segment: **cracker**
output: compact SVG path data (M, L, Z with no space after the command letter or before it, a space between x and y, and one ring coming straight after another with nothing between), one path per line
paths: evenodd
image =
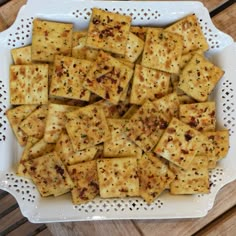
M27 140L27 136L19 127L21 123L30 113L34 111L37 107L36 105L22 105L8 110L6 111L6 115L17 140L21 146L27 145L26 144Z
M171 170L177 173L177 175L175 179L171 182L170 186L170 190L171 194L202 194L209 193L209 183L208 162L208 158L205 156L195 156L190 165L188 169L184 170L176 166L172 165L171 166Z
M40 140L34 137L29 137L27 140L27 142L25 146L20 160L17 166L16 173L19 176L23 176L21 177L29 178L30 180L30 175L28 174L26 169L24 165L22 164L29 159L28 156L30 148L37 142Z
M154 101L153 102L153 103L156 108L160 113L165 114L165 115L168 119L170 121L172 117L174 117L178 118L179 114L179 100L177 95L174 91L174 93L171 93L161 98Z
M163 72L158 70L152 69L136 64L133 78L131 94L130 99L130 103L140 105L144 103L147 99L151 100L151 101L161 97L167 94L169 89L170 78L170 74L166 72Z
M59 104L50 103L48 106L48 114L47 114L45 130L44 136L44 140L49 143L56 143L63 129L65 129L65 125L67 121L66 113L77 109L79 107L65 105Z
M199 54L195 54L190 61L184 68L181 72L180 75L179 88L187 94L196 100L200 102L203 102L207 100L209 95L212 91L219 80L220 80L224 73L220 68L216 66Z
M78 45L72 48L72 56L79 59L86 59L91 61L95 61L97 57L98 53L98 50L96 49L90 48L86 46L86 43L87 37L81 37L78 41Z
M129 120L125 127L125 132L128 138L129 138L140 147L143 151L148 152L152 150L159 140L164 130L168 125L168 119L162 114L158 111L158 110L154 105L154 104L147 100Z
M159 28L148 28L146 38L143 54L142 61L142 65L148 67L164 71L171 73L179 73L179 65L181 58L183 46L183 41L182 36L177 34L165 31Z
M171 74L170 81L172 82L170 83L172 86L173 92L176 92L178 96L179 95L183 95L185 94L182 90L178 88L179 82L179 74Z
M181 121L200 131L214 131L216 127L216 111L215 102L204 102L202 103L182 104L180 106L179 113L179 117Z
M180 61L180 65L179 65L181 70L185 67L194 55L195 54L197 53L201 55L204 55L204 52L200 49L196 50L192 52L189 52L185 54L183 54Z
M195 100L189 96L184 94L182 95L178 95L179 103L182 104L189 104L196 103L196 100Z
M146 33L148 28L144 26L131 26L130 28L130 32L131 32L137 36L144 41L145 41L146 37Z
M207 137L213 144L215 151L215 156L217 161L218 161L222 159L227 155L229 148L229 130L217 130L219 131L209 132L204 132L204 133Z
M79 204L87 202L95 198L99 193L98 177L97 170L97 165L96 160L92 160L94 161L83 162L85 163L79 163L68 167L68 172L70 175L75 186L74 187L71 192L72 196L72 200L74 204Z
M121 63L110 55L102 51L100 51L96 61L91 67L83 84L84 87L96 94L112 103L117 104L119 101L123 91L125 90L133 74L133 70Z
M134 34L130 32L128 36L128 39L126 47L125 55L121 57L123 58L123 59L128 61L132 63L133 63L138 59L142 52L144 47L144 41Z
M70 191L73 186L74 186L72 181L65 167L60 159L56 154L55 152L52 152L35 159L30 160L24 163L24 165L26 168L36 186L40 193L43 197L52 195L57 196L58 196Z
M197 151L201 144L200 140L202 140L201 136L202 134L198 131L192 128L188 125L182 122L176 118L172 118L172 119L168 126L157 145L154 149L154 152L160 155L165 158L171 162L184 169L188 168L197 152Z
M32 65L14 65L10 66L10 103L15 105L26 104L46 104L48 101L48 65L44 64L36 64Z
M17 65L21 65L32 64L31 55L31 46L32 45L18 48L11 49L11 53L13 60L14 64Z
M58 54L60 55L69 56L71 55L72 43L72 31L73 25L69 23L64 23L45 21L47 20L34 19L33 23L32 42L32 61L49 62L54 62L54 56Z
M54 96L80 100L89 101L90 95L90 91L89 91L83 87L83 83L87 73L91 65L91 61L81 59L77 59L70 57L59 56L55 56L54 67L51 84L50 89L50 95Z
M167 187L174 180L175 176L173 172L169 170L168 165L167 165L159 158L153 153L149 152L151 153L146 153L142 155L142 157L138 159L138 171L139 181L140 195L148 204L153 202Z
M111 139L104 142L104 157L128 157L126 156L133 157L131 156L137 157L141 156L142 152L140 148L127 138L123 131L125 126L128 121L129 120L123 119L108 119L107 122L108 122L108 126L111 132Z
M92 14L89 25L86 44L89 47L99 49L103 49L103 50L118 54L123 55L125 54L126 46L128 40L129 32L131 21L131 17L122 15L115 13L105 11L97 8L92 8Z
M48 106L46 105L41 105L35 110L25 119L21 122L19 126L22 131L28 136L33 136L39 139L43 137L44 133L45 126L46 122L46 118L48 110Z
M127 157L125 158L121 158L99 159L97 160L98 180L99 180L100 194L101 198L105 198L135 196L139 196L139 184L137 163L137 159L132 157Z
M111 137L111 135L108 127L103 109L98 107L95 105L88 105L73 112L67 113L67 117L69 121L67 122L66 127L67 131L72 143L74 151L78 151L94 146L107 140Z
M205 37L198 22L196 15L190 15L186 17L173 24L165 29L166 31L171 32L177 33L183 36L184 44L183 50L183 54L199 49L200 49L204 51L208 50L209 47Z
M129 108L129 104L128 104L121 102L120 102L116 105L113 104L106 100L101 100L97 102L96 101L95 105L102 108L105 114L105 117L108 118L118 118L122 117Z
M98 147L96 146L92 147L79 151L75 152L73 149L73 147L70 139L68 135L65 131L63 131L60 136L56 144L55 149L55 150L60 158L66 166L68 165L72 165L83 162L93 160L98 150Z
M28 152L27 156L28 155L27 159L30 160L30 159L34 159L41 156L51 152L54 150L55 146L55 144L51 143L46 143L44 139L40 139L40 140L36 142L29 148Z
M86 37L87 35L87 31L73 31L72 34L72 48L78 46L80 39Z

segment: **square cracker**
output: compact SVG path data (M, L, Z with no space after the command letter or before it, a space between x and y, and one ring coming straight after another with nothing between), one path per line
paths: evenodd
M49 143L56 143L63 129L65 129L65 125L67 121L66 113L69 112L76 110L79 107L66 105L50 103L48 106L48 114L47 114L45 130L44 135L44 140Z
M168 92L170 80L170 74L166 72L163 72L158 70L145 67L141 65L136 64L133 78L131 94L130 99L130 103L140 105L144 103L147 99L151 100L151 101L161 97L167 94Z
M207 136L208 140L210 140L214 147L215 151L215 155L216 161L218 161L225 157L226 157L227 154L229 149L229 130L220 130L216 131L205 132L203 133Z
M133 63L138 59L142 52L144 47L144 41L134 34L130 32L128 36L128 42L127 40L126 50L124 56L121 56L123 59L132 63Z
M197 152L201 144L200 140L202 140L201 136L202 134L198 131L192 128L188 125L182 122L176 118L172 118L172 119L168 126L157 145L154 149L154 152L173 163L182 168L187 169Z
M28 137L27 142L25 146L19 162L16 169L16 174L23 177L31 179L30 178L30 177L24 165L23 164L24 162L28 160L28 156L30 148L37 142L40 140L34 137Z
M48 101L48 64L33 64L31 65L14 65L10 66L10 103L15 105L26 104L46 104Z
M73 25L69 23L65 23L55 22L37 19L33 21L32 44L32 61L49 62L54 62L54 56L58 54L66 56L70 56L72 47L72 31Z
M165 29L166 31L171 32L177 33L183 36L184 41L183 54L199 49L203 50L204 51L208 50L209 47L205 37L198 22L196 15L189 15L186 17L173 24Z
M15 48L11 50L11 54L13 58L14 64L17 65L21 65L32 64L31 55L31 45L27 46L18 48Z
M165 31L160 28L148 28L144 48L142 59L142 65L147 67L164 71L171 73L179 73L179 65L181 58L183 46L183 41L182 36L177 34Z
M97 165L96 160L91 160L93 161L89 161L82 163L80 163L73 165L67 167L69 175L71 176L72 180L74 183L74 187L71 192L72 196L72 200L74 204L79 204L87 202L95 198L99 193L98 177L97 170Z
M180 106L179 113L179 117L181 121L200 131L214 131L216 127L216 113L215 102L204 102L202 103L182 104Z
M20 125L23 120L34 111L37 107L36 105L22 105L8 110L6 111L6 115L10 124L11 127L20 145L22 146L26 145L27 141L27 135L20 129Z
M55 150L60 158L66 166L71 165L72 165L83 162L93 160L98 150L98 147L96 146L92 147L79 151L75 152L73 149L72 143L66 131L63 131L60 136L56 144L55 149Z
M200 102L203 102L207 100L209 95L212 91L219 80L220 80L224 73L224 71L218 67L213 64L201 55L199 54L195 54L189 62L180 73L180 78L179 85L178 87L188 95Z
M169 185L174 179L175 175L163 161L153 153L149 152L142 155L142 157L138 159L138 172L139 180L140 196L148 203L152 203Z
M68 57L56 55L55 58L51 83L50 90L50 95L53 96L68 98L73 99L77 99L87 101L89 101L90 95L90 91L89 91L83 87L83 83L87 73L91 65L91 61L80 59L76 59L72 57Z
M100 194L101 198L105 198L135 196L139 196L139 183L138 174L137 159L132 157L127 157L125 158L118 158L98 159L97 162L98 177L100 190Z
M79 42L80 39L86 37L87 35L87 31L73 31L72 34L72 48L78 46Z
M67 121L66 128L69 136L71 140L74 151L78 151L94 146L107 140L111 137L110 131L108 127L107 123L103 109L94 105L88 105L77 110L73 112L67 113L68 123Z
M187 170L184 170L172 164L171 165L170 169L174 172L176 173L176 177L170 184L170 190L171 194L198 194L209 193L209 181L208 162L208 158L205 156L195 156Z
M110 129L111 133L111 139L108 140L104 142L104 157L128 157L126 156L132 157L132 156L136 157L140 157L142 153L142 150L134 143L128 139L124 133L124 128L128 120L124 119L108 119L107 121L109 129Z
M40 193L42 197L53 195L58 196L70 191L74 185L65 167L60 159L55 152L52 152L35 159L30 160L24 163L24 165Z
M20 127L27 136L33 136L39 139L43 137L46 123L46 118L48 110L48 106L46 105L41 105L35 110L25 119L21 122L19 127Z
M133 70L126 66L110 55L102 51L100 51L97 58L95 62L91 67L83 84L84 87L96 94L112 103L117 104L119 101L123 91L125 90L133 74Z
M146 37L146 34L148 27L142 26L131 26L130 28L130 32L131 32L137 36L144 41L145 41Z
M168 94L154 101L153 102L154 105L159 112L163 114L167 117L169 121L174 117L178 118L179 116L179 105L180 105L178 96L177 95L174 91L173 93Z
M148 152L152 150L159 140L164 131L164 130L168 125L168 120L164 115L160 113L153 103L148 100L147 100L129 120L129 121L125 126L125 132L128 138L130 139L140 147L143 151Z
M86 44L89 47L99 49L103 49L103 50L118 54L123 55L125 54L126 46L128 38L131 21L131 17L122 15L115 13L105 11L97 8L92 8L92 14L89 25Z

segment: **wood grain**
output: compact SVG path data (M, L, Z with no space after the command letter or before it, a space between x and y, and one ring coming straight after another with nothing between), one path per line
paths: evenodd
M217 28L218 28L224 32L230 35L236 40L236 3L227 8L223 11L218 14L213 18L213 22Z

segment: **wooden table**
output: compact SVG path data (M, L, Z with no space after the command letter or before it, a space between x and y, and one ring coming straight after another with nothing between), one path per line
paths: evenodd
M114 236L119 235L125 236L132 235L144 235L148 236L157 235L182 235L180 236L189 235L236 235L236 180L223 188L218 194L213 208L206 217L198 219L161 220L128 220L106 221L66 223L38 224L33 224L29 222L21 214L15 199L9 194L0 189L0 235L5 235L9 232L9 235L48 235L66 236L79 235L99 235L103 236L110 235ZM204 5L206 6L211 14L214 24L222 31L232 36L236 41L236 7L235 0L210 0L212 1L203 0ZM7 29L14 21L17 13L26 0L0 0L0 31Z

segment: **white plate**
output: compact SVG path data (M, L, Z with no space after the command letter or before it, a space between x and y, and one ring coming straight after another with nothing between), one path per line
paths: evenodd
M107 2L70 0L72 1L44 0L37 1L29 0L27 4L21 9L14 24L7 30L0 34L0 53L1 57L0 70L0 146L1 150L0 173L0 188L10 192L17 200L23 214L32 222L47 222L116 219L148 219L202 217L212 208L216 195L220 188L236 178L236 159L234 155L236 151L236 145L231 146L227 157L219 163L216 169L212 171L210 175L211 187L210 194L189 196L172 196L166 192L159 197L154 203L148 206L144 201L139 198L117 199L102 200L98 198L90 203L76 206L72 205L69 194L56 198L41 198L34 185L29 181L14 175L14 168L20 156L21 150L14 137L4 114L9 105L9 87L8 82L9 66L12 62L10 52L11 48L27 45L31 42L32 19L36 17L56 21L73 22L76 29L85 29L88 24L92 7L98 7L125 14L132 15L134 25L146 25L165 26L189 14L195 13L198 18L210 46L208 57L216 64L225 70L225 75L214 90L213 96L217 103L217 122L218 128L226 127L230 129L230 141L235 140L236 133L235 120L236 114L235 110L236 100L236 82L234 76L236 72L236 45L231 37L216 29L212 23L207 10L201 3L194 2Z

